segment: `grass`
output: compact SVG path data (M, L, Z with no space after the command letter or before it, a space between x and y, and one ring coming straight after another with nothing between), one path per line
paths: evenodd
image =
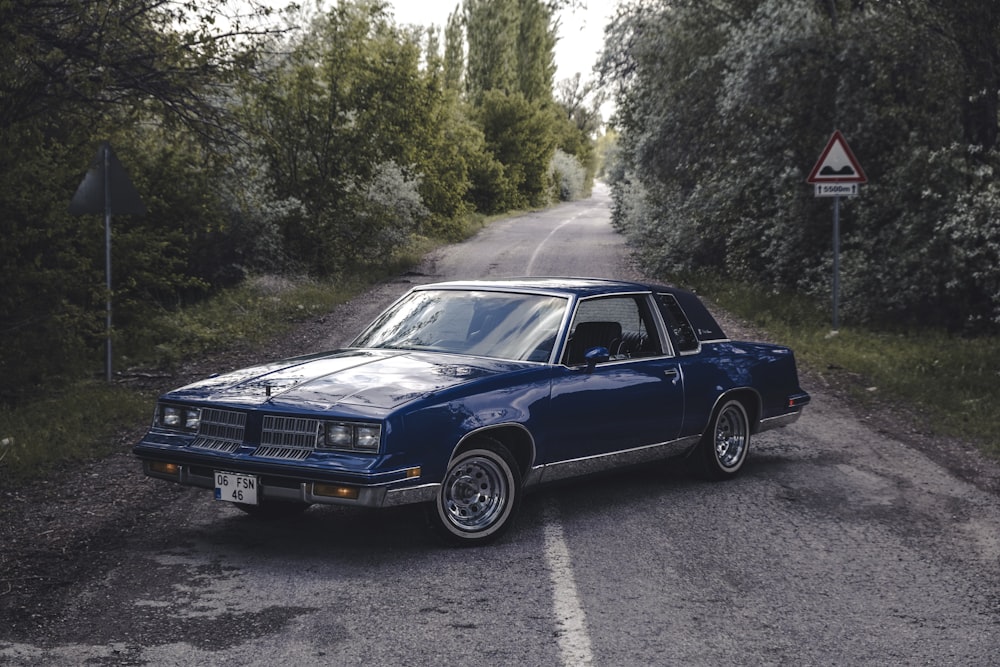
M129 427L149 419L152 396L127 388L96 381L88 381L69 387L65 393L26 403L14 408L0 406L0 488L42 477L61 464L87 460L111 453L116 447L124 425Z
M279 335L304 319L330 311L335 306L349 299L368 283L357 279L337 283L272 276L259 276L250 279L240 286L221 292L214 297L178 311L163 313L151 321L147 335L141 338L135 352L123 361L128 365L151 366L162 368L173 368L181 361L226 349L236 344L253 346Z
M799 366L848 388L853 397L872 407L885 400L909 406L927 419L923 427L941 435L960 437L977 443L984 452L1000 458L1000 337L965 338L932 328L916 330L857 326L842 320L839 333L831 335L831 314L828 306L802 296L767 292L751 286L700 277L686 281L698 286L700 293L721 308L765 331L770 338L794 349Z

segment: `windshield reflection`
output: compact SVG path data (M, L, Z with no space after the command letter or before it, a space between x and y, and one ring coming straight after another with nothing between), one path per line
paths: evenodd
M484 291L426 290L414 292L381 316L352 343L350 347L438 351L509 360L547 362L549 358L568 302L564 297Z

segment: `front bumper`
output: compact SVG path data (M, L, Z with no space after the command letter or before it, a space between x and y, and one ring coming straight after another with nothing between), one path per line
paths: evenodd
M258 494L264 501L271 500L378 508L433 501L441 487L438 483L424 483L401 487L391 487L384 485L337 484L266 475L257 475L260 482ZM143 471L147 476L189 486L214 490L214 469L201 466L168 463L154 460L142 460ZM349 498L337 491L347 489L352 491ZM234 472L226 467L226 472Z

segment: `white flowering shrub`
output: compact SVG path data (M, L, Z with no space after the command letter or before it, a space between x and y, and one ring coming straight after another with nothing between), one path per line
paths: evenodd
M378 264L407 242L412 234L418 231L421 223L430 214L423 204L419 191L420 179L391 160L377 165L370 180L352 185L348 190L347 201L354 205L350 219L341 219L340 237L358 253L349 258L349 262L361 264Z
M277 199L273 194L263 166L251 160L247 154L238 154L220 188L220 197L229 210L229 227L226 231L230 241L231 271L236 279L255 274L295 274L304 269L287 250L285 239L285 227L289 220L300 219L306 214L303 205L297 198Z
M559 201L570 201L582 198L585 194L586 170L576 157L556 148L550 164L550 176L555 188Z

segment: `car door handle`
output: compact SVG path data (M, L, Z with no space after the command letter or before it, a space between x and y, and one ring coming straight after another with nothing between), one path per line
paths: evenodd
M664 374L667 378L671 378L672 383L676 385L680 378L679 369L676 368L664 369Z

